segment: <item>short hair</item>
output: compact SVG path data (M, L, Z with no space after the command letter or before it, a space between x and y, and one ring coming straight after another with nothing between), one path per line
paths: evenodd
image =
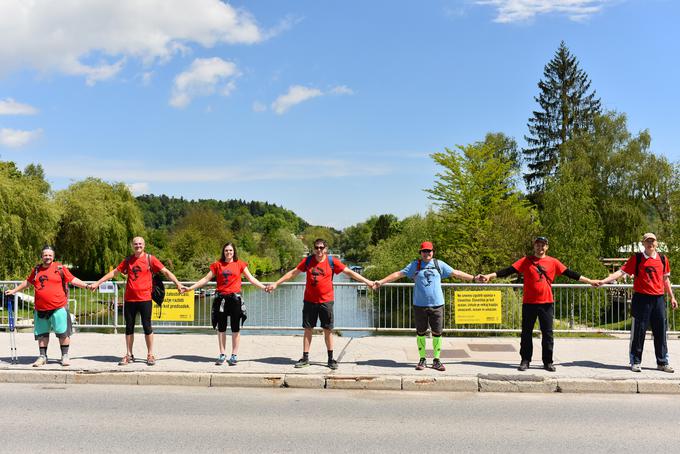
M327 241L321 238L317 238L314 242L313 244L315 245L319 243L322 243L325 248L328 247Z
M224 262L226 259L225 255L224 250L227 246L232 246L234 253L233 260L236 261L238 260L237 249L235 245L231 242L226 242L222 247L221 252L221 256L220 260Z
M41 255L45 252L43 251L49 250L53 252L53 253L55 252L54 248L50 245L44 245L42 249L41 250Z

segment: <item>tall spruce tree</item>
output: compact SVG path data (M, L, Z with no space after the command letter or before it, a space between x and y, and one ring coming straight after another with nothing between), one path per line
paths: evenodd
M579 68L578 61L570 52L563 40L552 60L544 67L544 78L537 83L540 90L539 96L534 98L541 108L534 112L528 123L529 135L525 137L528 147L523 151L528 167L528 172L523 176L533 200L538 202L540 194L544 191L547 178L556 174L561 160L560 146L580 132L591 130L595 117L601 113L601 103L594 90L590 91L591 82L587 74Z

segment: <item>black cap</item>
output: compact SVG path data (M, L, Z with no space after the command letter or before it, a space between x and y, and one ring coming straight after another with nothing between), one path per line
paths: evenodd
M534 238L534 243L539 241L545 243L546 245L549 244L547 237L543 236L538 236Z

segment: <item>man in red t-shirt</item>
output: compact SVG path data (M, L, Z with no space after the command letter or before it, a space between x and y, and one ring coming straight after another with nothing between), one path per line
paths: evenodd
M134 361L133 349L136 314L139 312L144 332L148 352L147 357L147 363L150 367L155 364L155 358L153 352L153 333L151 325L153 274L160 272L175 284L180 291L184 288L172 272L167 269L157 258L144 252L145 242L142 237L135 237L131 242L134 254L126 258L114 269L90 286L93 291L97 289L101 283L111 279L120 274L126 275L127 279L124 298L124 307L123 311L126 325L126 355L120 360L119 365L126 365Z
M554 301L552 290L552 284L556 276L564 275L572 279L593 285L593 281L569 269L558 260L546 255L548 248L548 238L539 235L533 242L534 255L521 258L509 267L490 274L477 276L479 281L486 282L496 277L505 277L515 273L522 274L524 279L523 292L522 319L522 328L520 349L521 363L517 370L524 371L528 369L532 358L533 350L532 334L536 321L538 317L542 338L542 358L545 370L554 372L553 355L554 340L553 335Z
M374 283L348 268L336 258L331 257L327 255L327 242L322 239L316 239L314 243L314 254L302 260L297 267L291 270L274 283L267 286L266 291L271 293L282 283L295 277L302 272L306 272L306 282L303 300L303 326L304 330L303 345L303 356L295 365L296 369L309 366L309 350L311 345L313 329L319 320L323 329L325 341L328 353L328 368L337 369L338 363L333 357L333 339L332 335L333 323L333 310L334 296L332 275L342 273L346 274L355 280L363 282L372 289ZM332 259L333 265L329 264Z
M32 284L35 288L34 313L34 336L38 342L40 355L33 364L35 368L47 363L47 349L49 341L49 332L53 331L59 340L62 356L61 362L62 366L70 365L69 353L71 325L70 315L67 310L68 300L68 283L81 288L87 287L85 283L72 275L68 268L59 263L54 261L54 249L50 246L45 246L41 253L42 263L34 268L26 280L13 289L4 292L8 295L13 295Z
M658 243L656 236L652 233L645 233L642 240L644 251L631 256L621 269L611 274L606 278L600 281L596 281L596 285L606 284L616 280L625 275L634 277L633 285L634 291L631 306L632 323L631 328L630 357L631 371L636 372L641 372L641 361L647 327L651 325L654 341L657 369L669 373L674 373L673 368L669 365L666 332L667 326L665 292L670 295L671 305L674 311L678 305L672 290L670 279L670 263L666 257L657 252Z

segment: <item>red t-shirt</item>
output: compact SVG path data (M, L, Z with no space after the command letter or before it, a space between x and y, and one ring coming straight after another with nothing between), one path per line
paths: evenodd
M35 267L27 279L35 288L35 309L41 311L45 311L58 309L67 305L67 296L65 292L61 276L58 267L61 266L66 283L70 283L74 278L68 268L56 262L52 262L49 267L45 268L41 265L36 272Z
M643 253L639 263L637 273L635 268L636 262L636 254L632 255L623 266L621 270L634 277L633 287L635 292L643 294L660 296L664 294L664 276L670 275L670 262L665 256L666 266L665 272L658 252L654 257L647 257Z
M248 265L246 262L239 260L228 262L219 261L215 262L210 265L210 270L215 277L217 284L217 291L222 294L237 293L241 291L241 276L244 270Z
M309 268L306 267L307 258L305 258L298 264L297 269L302 272L306 272L306 283L304 295L304 301L312 303L322 303L334 301L333 285L330 266L328 256L323 262L318 263L316 257L313 255L309 262ZM338 274L344 270L346 266L336 258L333 258L333 270L334 274Z
M139 257L132 256L123 260L117 267L118 271L127 275L127 280L124 298L125 302L136 302L151 301L152 285L152 275L165 267L155 256L151 256L146 253L142 253ZM149 260L147 256L151 258L151 272L149 269Z
M560 275L568 268L558 260L552 257L546 256L540 259L534 256L528 256L519 260L511 266L524 275L523 295L523 304L546 304L554 302L552 291L552 283L556 276Z

